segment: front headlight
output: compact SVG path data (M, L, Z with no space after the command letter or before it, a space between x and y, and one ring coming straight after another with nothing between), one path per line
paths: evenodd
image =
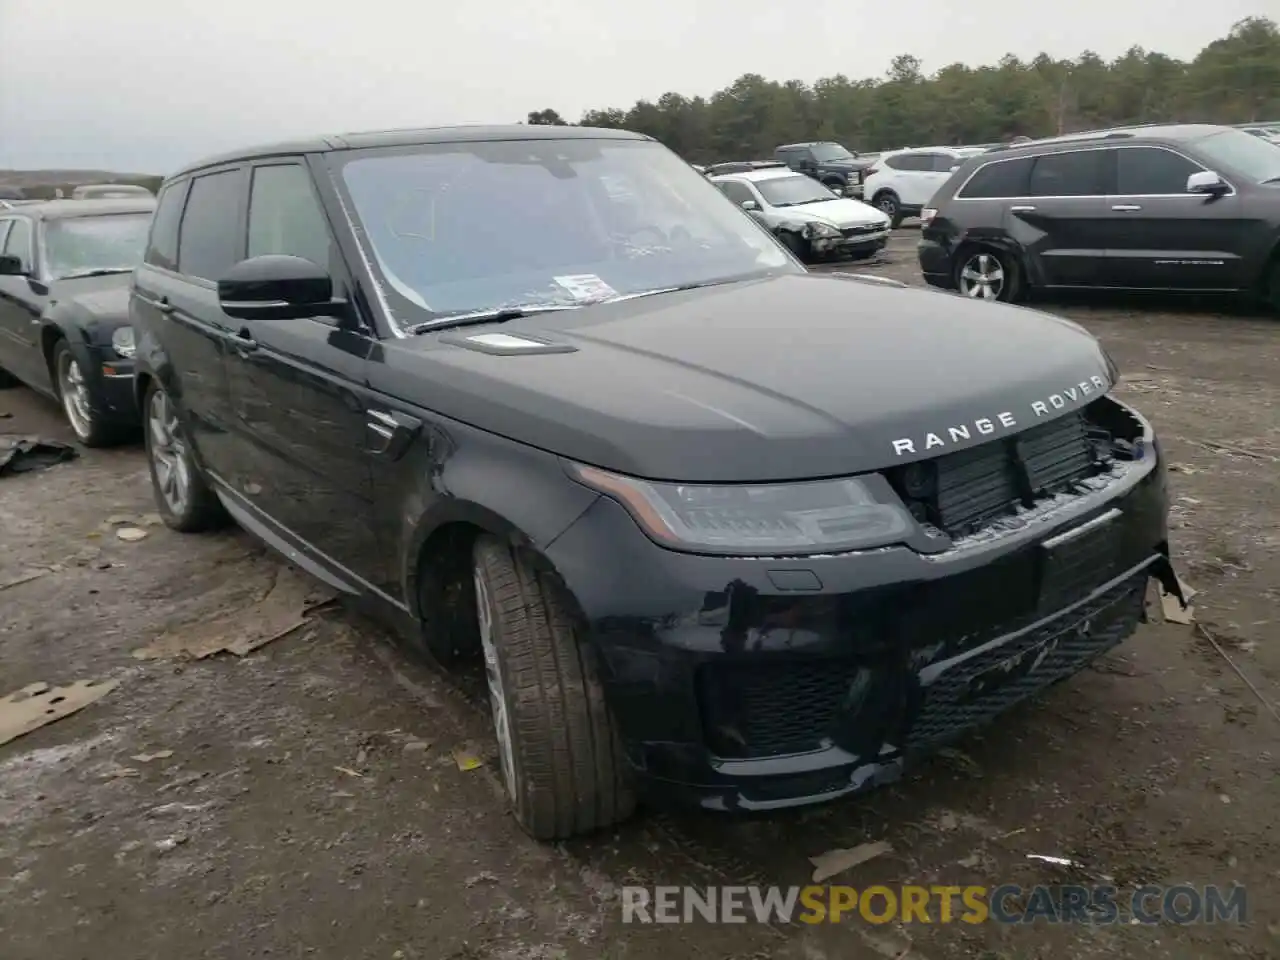
M571 464L571 473L582 483L620 502L649 536L663 546L688 552L733 555L800 555L841 552L882 546L902 541L914 527L911 518L899 504L879 503L861 481L852 479L761 485L718 485L658 483L627 477L585 465Z
M122 358L132 358L136 351L134 332L131 326L123 326L113 331L111 338L111 344L114 351Z
M833 238L840 237L841 233L838 229L831 225L820 221L812 221L805 225L805 233L808 238Z

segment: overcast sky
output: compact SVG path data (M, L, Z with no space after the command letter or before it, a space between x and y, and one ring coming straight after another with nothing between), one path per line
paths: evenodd
M931 71L952 62L993 63L1006 53L1072 57L1089 48L1110 59L1134 44L1187 59L1242 17L1276 12L1276 0L1075 0L1067 4L1030 4L1025 0L987 0L975 5L943 0L808 0L488 0L472 3L444 0L211 0L0 0L0 168L83 167L161 173L211 152L300 134L469 122L512 122L548 106L575 122L585 108L622 106L670 91L708 95L745 72L809 81L841 72L853 78L882 76L895 54L911 52Z

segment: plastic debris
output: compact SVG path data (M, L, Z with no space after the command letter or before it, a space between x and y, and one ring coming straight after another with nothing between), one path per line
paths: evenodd
M40 471L55 465L75 459L78 455L76 448L60 441L46 440L33 437L25 437L12 442L7 449L0 450L0 477L16 474Z
M127 542L135 542L144 539L149 535L147 531L139 527L125 526L116 529L116 535L118 539Z
M157 760L168 759L174 755L174 750L163 750L152 753L145 753L132 756L131 759L140 763L147 763Z

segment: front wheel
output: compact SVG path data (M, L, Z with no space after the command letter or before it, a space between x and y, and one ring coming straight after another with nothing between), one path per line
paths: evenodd
M478 539L473 551L476 606L490 698L504 784L519 824L539 840L559 840L605 828L628 818L635 807L628 768L595 666L594 650L574 626L561 585L537 570L525 553L487 534Z
M896 194L890 191L886 191L876 196L874 205L884 213L889 219L891 228L896 229L900 226L903 220L900 201Z
M168 527L183 532L195 532L221 525L227 518L221 504L197 468L187 434L179 418L177 408L163 387L155 380L148 387L144 403L145 431L145 446L155 499L160 515Z
M59 341L54 349L53 364L56 385L66 419L80 442L89 447L104 447L120 443L125 433L118 425L106 422L101 412L101 404L93 393L93 389L84 370L68 342L64 339Z
M957 291L968 298L1014 302L1020 295L1021 291L1017 265L1008 254L990 249L975 249L964 252L957 260L955 276Z

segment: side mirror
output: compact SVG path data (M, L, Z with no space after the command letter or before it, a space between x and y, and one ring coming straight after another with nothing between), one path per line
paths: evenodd
M230 317L246 320L271 320L316 317L345 317L348 306L346 301L333 299L332 280L327 271L310 260L286 255L263 255L245 260L233 266L216 285L221 308Z
M1189 176L1187 182L1186 189L1188 193L1215 196L1219 196L1229 191L1229 185L1214 171L1199 171Z
M755 200L749 199L741 202L741 208L749 212L759 211L759 205Z
M27 270L19 257L12 255L0 255L0 275L11 276L24 276L28 274Z

